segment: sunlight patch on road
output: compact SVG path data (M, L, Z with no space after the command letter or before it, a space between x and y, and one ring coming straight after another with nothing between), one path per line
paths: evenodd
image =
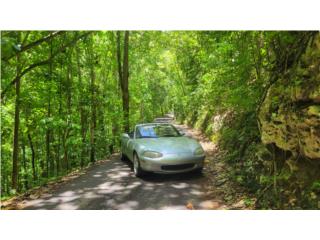
M109 177L112 179L117 179L129 176L130 174L129 172L119 171L120 172L109 173L108 176Z
M177 189L181 189L189 187L189 184L185 183L181 182L183 183L173 184L172 183L172 187Z
M169 195L170 198L176 198L180 196L177 194L172 193L170 194Z
M172 205L170 206L165 206L160 208L160 210L184 210L187 208L183 205Z
M78 208L78 206L76 204L72 203L65 203L58 205L58 208L56 209L63 210L77 210Z
M143 183L139 182L134 182L129 185L125 187L131 189L141 185Z
M153 190L155 188L151 186L144 186L143 189L146 190Z
M130 201L117 205L117 209L123 210L127 210L136 209L139 203L136 201Z
M103 188L99 187L98 193L106 194L111 193L118 191L124 190L127 188L125 187L120 184L111 184L113 185L108 184L110 185L107 188Z
M193 190L193 188L190 192L191 194L200 196L204 193L202 192L197 190Z
M73 191L67 191L62 193L58 196L65 197L69 197L74 195L76 193Z
M87 192L80 197L84 198L93 199L99 197L99 195L94 192L90 191L92 192Z

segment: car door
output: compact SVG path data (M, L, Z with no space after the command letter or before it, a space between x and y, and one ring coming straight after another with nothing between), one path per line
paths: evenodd
M122 151L131 161L133 159L133 155L134 135L132 131L131 133L123 135L121 143Z
M130 138L128 139L127 144L126 150L127 150L126 154L129 159L132 160L133 160L134 143L134 138L133 133L131 136L129 133Z

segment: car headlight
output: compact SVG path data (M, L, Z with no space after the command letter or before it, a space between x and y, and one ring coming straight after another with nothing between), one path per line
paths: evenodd
M163 156L163 154L158 152L152 151L145 151L143 154L144 157L151 158L159 158Z
M199 147L197 147L194 152L194 155L199 156L200 156L204 155L204 151L201 146Z

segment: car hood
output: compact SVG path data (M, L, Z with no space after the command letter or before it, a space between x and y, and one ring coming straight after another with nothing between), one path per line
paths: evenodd
M195 140L188 137L163 137L159 138L149 138L137 139L136 142L140 145L140 149L143 150L150 150L159 152L164 153L193 153L196 148L200 146L200 144Z

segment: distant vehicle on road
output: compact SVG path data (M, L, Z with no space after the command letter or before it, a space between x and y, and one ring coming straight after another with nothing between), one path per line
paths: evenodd
M174 119L174 115L172 114L165 114L164 117L161 117L155 118L153 122L156 123L171 123Z
M124 133L121 137L121 151L122 159L129 159L133 164L134 173L138 177L142 176L145 172L168 173L176 173L192 171L202 172L205 155L204 150L197 141L182 134L171 124L165 123L149 123L136 125L134 131L130 133Z
M161 118L155 118L153 122L156 123L169 123L174 119L171 118L163 117Z

